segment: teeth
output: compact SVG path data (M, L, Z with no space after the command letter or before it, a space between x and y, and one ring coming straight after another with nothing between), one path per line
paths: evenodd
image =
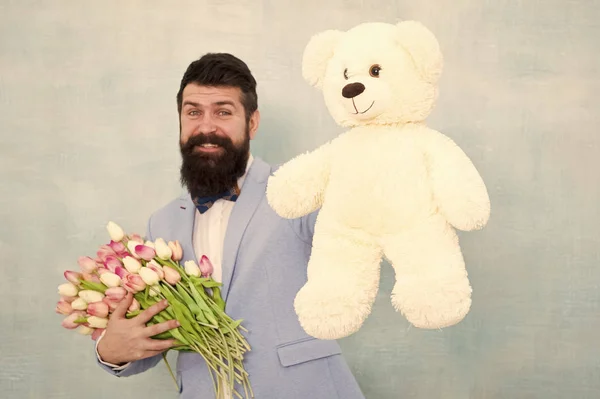
M202 147L207 148L217 148L218 146L219 145L211 144L202 144Z

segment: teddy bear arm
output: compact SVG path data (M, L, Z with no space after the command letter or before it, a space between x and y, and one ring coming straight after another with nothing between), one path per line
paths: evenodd
M479 229L486 225L490 214L490 202L487 190L482 178L468 156L449 138L441 134L429 143L427 154L429 162L429 169L435 199L441 212L455 228L466 231Z
M329 179L329 170L330 144L326 144L314 151L297 156L277 169L269 179L266 193L269 204L278 215L289 219L301 217L315 211L322 205L323 195Z

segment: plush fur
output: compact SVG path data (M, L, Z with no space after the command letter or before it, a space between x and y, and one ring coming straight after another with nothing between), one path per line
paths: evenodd
M327 31L314 36L306 47L303 60L303 76L310 84L322 89L327 107L337 123L351 129L312 152L300 155L279 168L268 181L267 196L270 206L284 218L297 218L321 208L316 223L311 257L308 266L308 281L295 298L295 308L301 324L307 333L320 339L337 339L357 332L370 312L379 287L380 263L384 255L395 269L396 280L391 299L393 304L414 326L422 328L441 328L460 322L470 310L471 288L455 229L466 230L480 229L487 223L490 212L490 202L484 182L468 157L450 138L427 127L424 121L431 111L437 96L437 82L442 70L442 57L437 40L427 28L414 20L396 24L364 23L346 32Z

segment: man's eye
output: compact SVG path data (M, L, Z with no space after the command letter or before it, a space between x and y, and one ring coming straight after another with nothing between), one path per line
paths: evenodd
M199 111L195 110L192 110L188 112L188 115L193 116L197 116L199 115Z
M227 110L222 110L217 113L221 116L226 116L231 115L231 112Z

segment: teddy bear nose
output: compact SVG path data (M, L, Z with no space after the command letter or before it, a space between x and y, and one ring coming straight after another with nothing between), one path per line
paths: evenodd
M347 98L351 98L355 97L364 92L365 88L365 86L361 83L352 83L347 85L343 88L342 93L343 97Z

